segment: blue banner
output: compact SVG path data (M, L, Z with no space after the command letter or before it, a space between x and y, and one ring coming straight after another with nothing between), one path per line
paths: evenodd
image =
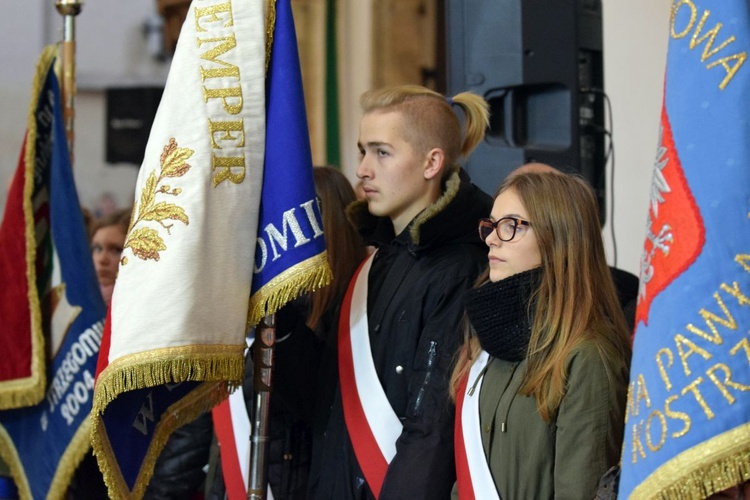
M654 169L644 251L641 263L641 279L619 493L622 498L703 498L745 481L750 466L750 226L750 66L746 63L750 45L750 14L747 0L673 0L669 29L669 45L658 151Z
M53 69L54 51L48 48L39 64L47 69L37 91L39 96L28 136L33 152L20 167L34 176L34 189L25 193L30 197L26 201L37 209L35 223L38 247L36 252L37 290L44 320L47 349L53 357L46 370L47 387L44 399L38 405L0 412L0 441L3 459L8 463L22 498L62 498L77 465L90 447L88 418L91 410L96 362L101 340L105 310L94 269L86 232L74 183L63 122L59 85Z
M272 313L304 291L312 290L325 285L330 281L321 216L314 188L311 153L296 36L290 0L278 0L276 4L276 18L270 62L267 77L267 122L263 185L249 317L249 324L254 325L264 316Z

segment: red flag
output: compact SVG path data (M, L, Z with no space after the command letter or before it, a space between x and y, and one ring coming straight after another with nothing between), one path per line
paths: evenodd
M0 366L0 409L16 408L37 403L43 397L45 380L44 363L44 349L39 302L35 287L36 271L34 264L37 250L34 234L34 220L44 224L48 219L49 210L47 202L37 207L36 213L32 213L31 203L26 203L24 195L28 187L33 187L33 179L28 178L31 169L24 168L27 146L25 138L16 173L11 186L0 231L0 280L4 284L0 288L0 344L4 346L4 359Z

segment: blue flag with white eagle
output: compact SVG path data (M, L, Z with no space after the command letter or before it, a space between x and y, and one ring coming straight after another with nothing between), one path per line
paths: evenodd
M669 29L669 43L659 141L653 177L641 273L619 493L622 498L672 498L701 499L748 480L750 468L750 238L750 65L746 64L750 47L750 12L747 0L673 0Z
M0 236L3 262L17 241L26 241L25 256L14 255L13 268L21 269L25 277L25 296L14 297L11 289L15 284L7 266L2 265L3 301L15 313L30 320L27 324L43 338L42 355L47 350L46 383L43 399L37 404L0 411L0 455L9 466L21 498L63 498L76 467L90 447L88 418L92 407L94 378L105 313L105 308L94 269L83 219L74 183L62 114L62 103L58 81L54 71L55 47L48 47L38 62L25 145L11 190ZM6 363L13 363L8 353L13 351L13 342L29 336L29 330L12 327L20 323L1 314Z

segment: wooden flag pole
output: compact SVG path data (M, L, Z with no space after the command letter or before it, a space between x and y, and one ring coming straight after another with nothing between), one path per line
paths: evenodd
M254 343L253 405L251 412L250 458L247 497L250 500L265 500L268 492L268 466L270 415L269 409L272 384L272 372L276 339L276 314L271 314L264 317L256 329ZM268 35L266 42L266 77L268 75L276 18L276 0L266 0L266 27Z
M276 338L276 320L275 315L267 315L257 327L253 346L254 352L253 405L251 414L250 463L247 498L251 500L265 500L268 488L267 460L269 440L269 409L272 381L272 371L274 359L274 349Z
M82 2L78 0L56 0L56 9L63 17L64 25L63 40L61 44L62 64L62 86L63 116L72 166L74 157L74 124L75 112L74 103L76 91L75 68L75 18L80 12L82 8Z

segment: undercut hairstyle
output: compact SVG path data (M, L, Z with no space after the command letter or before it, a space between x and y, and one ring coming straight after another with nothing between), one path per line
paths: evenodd
M415 85L405 85L380 88L363 93L360 99L361 108L365 114L375 112L399 112L402 118L401 135L419 154L424 154L436 147L444 150L446 167L443 171L443 178L458 168L458 159L469 155L484 137L489 121L489 107L486 101L478 95L470 92L460 93L449 99L439 93L424 87ZM458 108L463 112L465 134L454 108Z

